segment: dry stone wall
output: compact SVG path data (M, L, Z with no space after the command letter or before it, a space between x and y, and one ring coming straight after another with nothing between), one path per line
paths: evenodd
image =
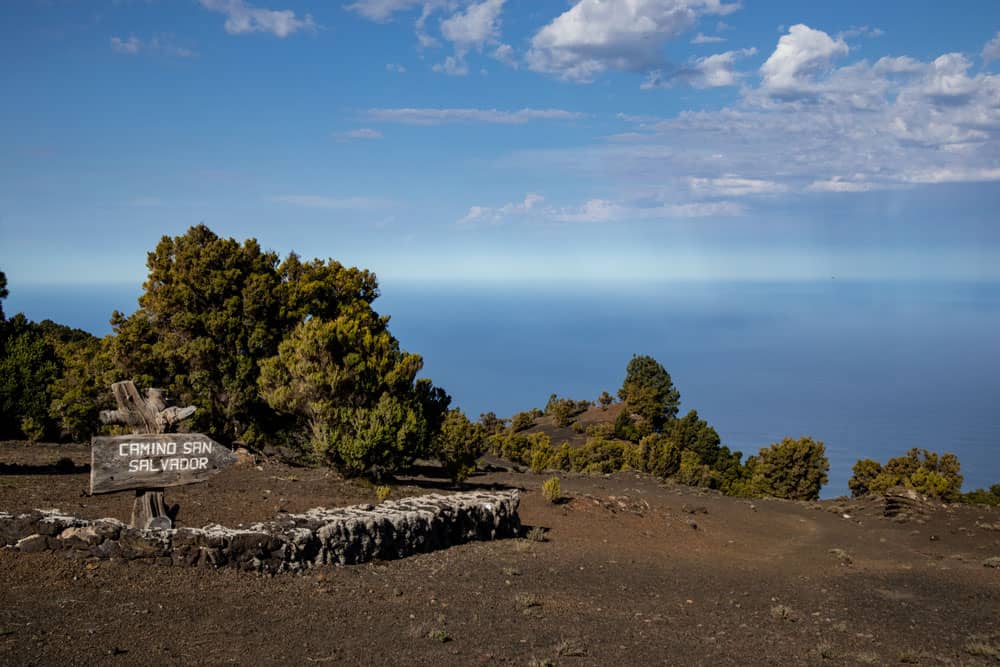
M26 552L52 550L74 558L100 558L145 559L164 564L224 567L267 572L296 571L325 564L354 564L376 559L395 559L477 540L489 540L517 536L520 530L518 491L426 495L369 505L333 509L317 508L301 514L284 514L273 521L237 528L210 525L205 527L162 530L137 530L115 519L86 520L68 516L56 510L39 510L17 515L0 512L0 545Z

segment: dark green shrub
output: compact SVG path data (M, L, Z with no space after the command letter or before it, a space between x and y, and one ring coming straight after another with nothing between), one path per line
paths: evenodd
M568 442L562 442L555 450L552 454L549 460L549 468L558 469L564 471L570 471L573 469L572 460L572 450Z
M883 494L892 487L901 486L914 490L922 494L948 502L957 502L961 496L960 490L963 478L960 472L960 462L955 455L948 453L941 455L924 449L912 448L905 456L891 458L884 467L872 459L864 459L857 462L853 470L854 474L848 483L853 495L858 496L869 494Z
M625 380L617 395L626 403L626 410L639 415L650 425L652 431L660 431L666 423L676 417L680 401L679 391L674 387L671 377L662 365L650 356L634 355L627 366Z
M597 401L600 406L602 410L606 410L610 405L614 403L614 398L608 391L603 391L601 395L598 397Z
M709 466L701 462L700 458L696 452L689 450L682 450L680 457L679 467L675 477L676 481L684 485L711 488L715 486L716 481Z
M678 473L681 462L681 450L671 438L661 434L650 434L641 439L640 446L640 457L642 461L642 470L658 477L665 478L674 476Z
M861 497L871 493L877 479L882 472L882 466L876 461L872 459L861 459L855 463L852 470L853 474L848 483L848 485L853 497Z
M756 495L798 500L814 500L818 498L820 489L827 481L829 462L825 454L825 447L821 441L815 441L808 437L804 437L797 439L785 438L780 442L761 449L757 457L753 459L749 485L752 493Z
M510 428L514 433L525 430L534 426L535 417L532 411L516 413L512 418Z
M675 420L668 424L664 430L681 449L691 451L697 454L701 462L711 467L715 464L719 451L721 440L717 432L706 421L699 418L697 411L692 410L683 417Z
M531 454L530 467L532 472L539 473L552 466L550 462L553 457L554 451L550 444L546 442L537 444L532 449Z
M619 439L637 443L646 435L652 432L648 421L633 418L626 408L620 412L615 421L613 429L614 436Z
M615 425L610 422L596 422L589 425L585 430L585 434L589 437L596 438L611 439L615 437Z
M545 414L550 415L554 417L557 425L561 427L568 427L573 421L575 417L590 408L592 404L588 400L577 401L567 398L560 398L555 394L551 394L545 409Z
M571 456L574 470L586 473L608 473L617 472L628 468L628 461L632 456L631 449L638 449L637 445L621 441L590 438L584 446L572 451Z
M481 414L479 418L479 423L483 428L486 435L489 436L495 435L505 429L507 424L507 420L500 419L493 411Z
M476 469L476 462L483 452L485 443L484 430L481 425L472 423L459 409L448 410L439 433L433 439L433 449L436 456L453 482L457 483L465 480Z
M964 503L985 505L1000 506L1000 484L993 484L989 490L979 489L962 494L960 501Z

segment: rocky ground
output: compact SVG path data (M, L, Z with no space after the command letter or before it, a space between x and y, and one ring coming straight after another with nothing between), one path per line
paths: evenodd
M885 517L883 499L805 503L725 498L628 472L600 478L560 474L564 501L552 505L540 495L544 475L516 472L495 464L475 477L466 488L521 488L520 515L534 537L472 544L400 560L274 576L204 568L170 567L137 562L69 560L53 554L0 550L0 664L511 664L517 665L706 664L999 664L1000 655L1000 509L919 504L897 517ZM214 522L232 526L317 507L374 502L375 489L360 481L345 481L328 471L261 462L225 471L206 483L167 490L167 502L180 504L179 525L198 526ZM2 443L0 447L0 512L54 507L78 516L128 518L132 500L127 493L88 497L88 447ZM393 497L440 491L448 486L429 470L394 487Z

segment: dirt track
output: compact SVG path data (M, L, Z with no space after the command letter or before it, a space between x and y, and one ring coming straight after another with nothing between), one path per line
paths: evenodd
M902 523L883 517L880 501L803 503L724 498L629 473L605 477L561 476L566 503L545 503L538 490L544 475L494 472L474 477L471 485L523 487L521 517L525 525L547 527L548 541L514 540L473 544L403 560L269 577L224 570L173 568L140 563L67 561L53 555L0 551L0 662L7 664L518 664L601 665L624 664L998 664L1000 653L1000 570L983 566L985 559L1000 555L1000 510L963 507L929 509L925 520ZM226 471L206 484L168 490L168 501L182 506L178 521L191 526L216 521L228 525L269 518L277 511L374 501L374 491L362 482L345 482L329 472L269 464ZM86 461L87 448L2 444L0 460L12 474L0 474L0 511L55 507L80 516L127 516L131 501L126 493L86 498L87 473L47 465L68 454L78 465ZM394 488L395 495L441 490L442 482L424 476Z

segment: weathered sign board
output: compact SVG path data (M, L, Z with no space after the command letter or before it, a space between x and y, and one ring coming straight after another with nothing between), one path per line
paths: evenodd
M163 488L204 481L236 461L235 455L227 448L204 435L196 433L166 433L179 422L194 414L197 408L171 406L162 390L150 388L143 397L132 381L115 382L111 388L119 409L101 411L100 418L103 424L124 424L131 428L133 435L108 437L100 436L92 439L91 494L107 493L134 489L136 495L132 510L131 525L138 528L166 529L172 527L177 505L170 512L164 499Z
M91 494L100 494L132 489L152 490L204 481L236 462L236 458L232 451L204 435L196 433L172 434L137 434L121 436L99 436L92 439Z

